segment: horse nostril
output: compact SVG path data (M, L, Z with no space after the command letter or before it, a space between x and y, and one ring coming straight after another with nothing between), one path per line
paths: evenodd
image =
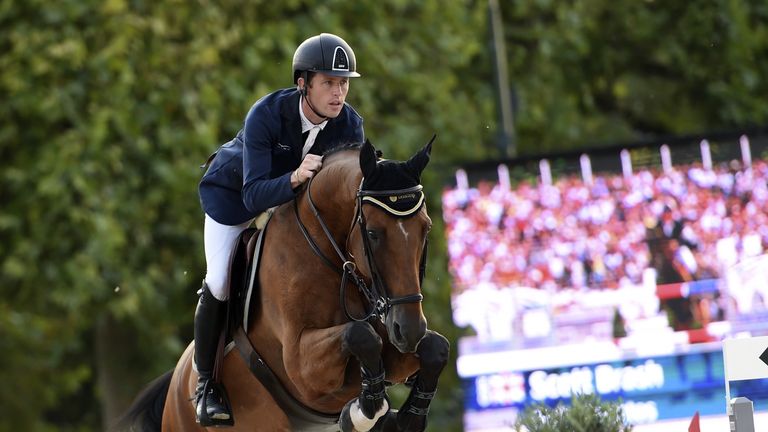
M394 323L394 332L395 338L397 341L401 341L403 340L403 336L400 330L400 327L398 323Z

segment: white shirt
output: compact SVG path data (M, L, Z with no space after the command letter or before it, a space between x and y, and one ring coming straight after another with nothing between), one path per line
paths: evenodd
M302 128L302 135L308 131L310 132L304 144L302 151L302 161L313 145L317 135L326 125L328 121L327 119L319 124L313 124L304 114L302 107L303 95L299 100L299 111Z

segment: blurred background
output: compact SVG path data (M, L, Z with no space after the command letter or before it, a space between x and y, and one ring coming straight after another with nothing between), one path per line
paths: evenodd
M0 2L0 370L0 431L104 431L148 381L171 368L191 338L196 291L204 274L202 220L196 189L205 157L240 130L246 111L258 98L275 89L292 85L291 58L299 42L322 31L338 34L353 46L362 78L352 82L348 100L365 118L366 135L388 158L405 159L437 132L432 162L424 180L434 225L423 304L431 327L452 339L454 355L533 348L515 341L515 326L495 339L453 313L457 294L480 283L449 266L450 217L444 221L442 197L455 190L479 190L482 178L510 189L525 181L543 185L540 159L563 160L552 175L574 175L571 185L588 184L577 156L607 151L618 164L621 149L634 149L629 159L650 172L663 171L660 145L711 140L715 162L743 161L738 141L743 134L755 143L765 140L768 118L768 3L732 0L674 2L625 0L438 1L265 1L13 0ZM513 422L515 408L534 399L471 402L474 392L493 384L476 382L477 376L517 370L529 374L500 381L502 390L531 375L524 363L488 370L465 369L460 378L454 361L444 372L430 418L430 430L451 431L484 427L464 413L497 407L514 407L511 414L501 414L501 426ZM533 339L558 344L547 319L532 317ZM504 283L551 292L553 284L530 285L528 280L511 278ZM517 173L508 187L496 169L501 163ZM697 156L675 162L682 173L702 160ZM759 226L761 254L768 243ZM650 216L662 217L663 201ZM604 279L592 288L612 289ZM456 169L470 173L465 185ZM560 392L547 400L568 397Z

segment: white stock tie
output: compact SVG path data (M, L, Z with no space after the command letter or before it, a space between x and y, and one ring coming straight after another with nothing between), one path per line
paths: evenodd
M318 125L314 125L310 130L307 138L302 150L302 161L311 148L314 143L318 133L322 128Z

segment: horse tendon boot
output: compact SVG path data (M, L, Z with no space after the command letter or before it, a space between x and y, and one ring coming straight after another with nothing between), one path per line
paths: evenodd
M362 365L361 369L362 381L361 385L362 389L359 397L347 403L344 408L340 417L340 428L342 432L361 431L366 431L371 429L375 424L377 420L389 411L390 404L386 394L386 388L384 367L382 362L380 366L380 373L375 375Z

